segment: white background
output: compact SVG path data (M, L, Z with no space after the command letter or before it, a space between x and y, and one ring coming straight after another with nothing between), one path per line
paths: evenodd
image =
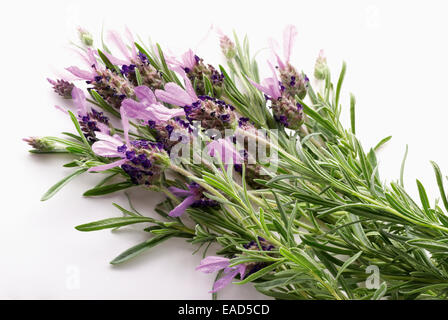
M429 160L436 160L447 173L446 127L448 105L445 92L448 85L447 38L448 25L446 1L224 1L110 1L2 1L1 14L1 146L0 287L0 299L207 299L214 275L205 275L194 270L201 258L200 254L191 256L192 246L181 240L173 240L151 250L126 265L113 267L107 263L127 248L144 240L148 235L137 229L127 228L117 232L105 231L82 233L75 230L73 226L96 220L120 215L110 202L126 205L126 199L121 194L97 199L82 198L82 193L100 179L94 175L85 175L72 182L47 203L38 201L45 190L72 170L60 166L69 160L63 156L37 156L29 154L21 138L32 135L57 135L62 131L72 130L70 121L54 108L54 104L69 105L55 96L45 78L57 76L63 68L79 62L68 43L76 40L76 28L79 24L99 36L102 27L121 31L126 26L146 40L148 36L179 54L191 47L208 62L221 63L216 35L212 32L206 37L212 23L228 34L234 29L241 35L247 33L250 37L253 52L266 47L270 37L280 40L283 27L288 23L296 24L300 34L291 61L311 76L315 59L320 49L324 48L335 79L344 59L349 65L343 92L345 104L350 91L357 97L357 131L365 148L370 147L386 136L393 135L393 140L379 153L382 178L390 181L398 178L401 159L407 143L410 147L405 181L412 195L416 195L415 180L418 176L434 197L437 191ZM264 298L249 285L238 287L232 284L221 292L220 299ZM152 207L162 196L137 190L132 195L138 209L153 216ZM267 55L265 49L260 55L260 66Z

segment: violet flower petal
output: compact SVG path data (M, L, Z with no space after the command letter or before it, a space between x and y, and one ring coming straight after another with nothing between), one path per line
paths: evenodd
M228 273L225 272L227 271L224 271L225 273L221 278L214 283L213 290L209 291L210 293L214 293L222 289L230 283L231 283L234 277L239 273L239 269L235 268L229 268Z
M192 205L196 200L196 196L192 195L184 199L179 205L169 212L169 216L174 217L178 217L184 214L186 209Z
M227 268L229 264L230 259L218 256L209 256L201 260L200 265L195 270L200 271L206 273L211 273Z
M178 197L186 197L192 195L191 191L186 190L175 187L169 187L168 190L174 195Z

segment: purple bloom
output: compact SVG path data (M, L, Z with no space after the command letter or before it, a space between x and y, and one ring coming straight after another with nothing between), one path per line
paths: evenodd
M259 90L261 91L271 99L277 100L278 99L282 96L281 85L277 76L277 74L274 68L270 62L268 62L273 74L273 76L265 79L263 80L262 84L255 83L255 82L249 79L249 82Z
M97 74L96 70L100 67L99 66L95 57L95 53L91 48L87 48L87 50L86 54L81 54L81 56L85 61L88 66L89 66L90 70L86 71L87 70L82 70L76 66L72 66L65 69L80 79L82 79L90 81L94 81Z
M240 264L236 266L229 267L230 259L217 256L209 256L202 260L196 270L206 273L212 273L220 270L224 270L223 275L220 279L216 281L210 293L216 292L220 290L230 283L239 273L242 280L245 275L246 268L245 264Z
M157 124L163 121L166 121L174 117L180 116L184 116L185 114L184 110L180 109L171 109L167 108L159 103L158 102L154 94L148 87L144 86L139 86L134 88L135 94L139 100L139 102L131 99L124 99L121 105L121 110L125 113L127 117L132 118L143 120L143 121Z
M197 57L191 49L188 50L188 51L184 53L181 57L181 61L179 61L174 57L166 57L166 61L172 70L178 72L180 75L184 72L188 72L192 70L198 62L199 61L195 58Z
M90 167L88 171L104 171L115 167L120 166L128 161L125 156L125 153L119 151L123 150L123 141L120 136L116 135L116 134L112 136L104 134L99 133L96 138L100 139L92 145L92 149L94 153L103 157L121 158L121 159L111 163L94 167Z
M112 136L100 133L97 134L98 141L92 145L92 149L98 156L113 158L120 158L120 159L108 164L92 167L87 171L102 171L114 168L120 166L127 173L134 184L141 184L150 185L155 179L159 177L165 166L163 158L163 152L157 144L151 143L145 140L138 140L130 141L128 136L129 126L128 120L125 114L121 113L122 119L122 123L124 134L124 142L118 134Z
M97 133L100 132L105 134L109 134L108 118L101 113L92 108L88 109L87 106L87 101L83 91L75 86L72 90L71 95L73 102L77 109L77 113L79 122L82 130L87 138L91 141L95 141Z

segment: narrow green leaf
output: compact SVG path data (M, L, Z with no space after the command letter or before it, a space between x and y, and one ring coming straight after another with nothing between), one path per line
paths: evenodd
M400 186L403 187L404 187L404 173L405 163L407 158L408 152L408 145L406 145L406 150L401 164L400 173Z
M203 82L205 90L206 95L213 97L214 94L213 90L213 86L211 82L207 76L203 75Z
M42 196L41 201L45 201L51 198L69 182L77 176L83 173L89 169L85 168L81 168L61 180L55 184Z
M386 143L393 137L391 136L387 136L389 137L384 138L379 142L378 143L373 149L376 151Z
M281 260L269 265L266 267L250 275L242 280L238 282L234 282L234 284L245 284L247 283L255 280L262 277L268 273L272 271L284 262L284 260Z
M424 210L428 215L428 213L430 210L430 206L428 197L424 187L421 182L417 179L416 181L418 188L420 199Z
M98 104L102 109L106 111L119 118L121 118L121 117L120 113L111 106L94 90L89 90L89 92L92 97Z
M350 110L351 128L351 132L354 134L356 134L355 119L355 106L356 102L355 98L353 94L350 94Z
M98 54L99 56L103 62L109 69L114 70L116 70L120 75L120 69L119 69L114 65L113 65L103 52L99 49L98 50Z
M137 84L139 86L141 86L143 82L142 83L142 78L140 72L138 68L135 68L134 70L135 72Z
M78 231L86 231L84 232L91 231L101 230L103 229L120 227L132 224L148 222L152 222L152 219L144 217L139 217L134 216L130 217L124 217L110 218L97 221L85 224L80 225L75 227Z
M440 194L446 210L448 210L448 199L444 189L443 181L441 171L439 167L435 162L431 161L436 177L437 182L439 189Z
M338 108L340 95L342 84L345 76L346 70L346 64L344 61L342 67L340 74L337 85L336 91L335 104L335 108Z
M345 261L344 263L339 270L335 278L336 282L340 276L347 268L348 267L355 261L359 258L359 256L364 252L360 251Z
M387 286L386 282L383 282L380 286L375 292L371 299L372 300L379 300L386 294L387 290Z
M35 154L56 154L56 153L60 154L64 154L71 153L68 150L64 149L60 149L44 150L30 149L29 152Z
M122 253L110 262L111 264L115 265L123 263L137 256L147 250L167 240L176 235L173 233L171 234L165 234L156 236L128 249Z
M88 197L91 196L98 196L108 194L135 186L132 182L119 182L121 183L112 184L93 188L85 192L83 195Z

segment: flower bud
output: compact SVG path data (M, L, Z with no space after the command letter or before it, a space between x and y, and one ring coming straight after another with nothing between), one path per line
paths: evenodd
M195 87L196 91L199 95L203 95L207 94L206 89L204 83L204 77L207 77L211 83L216 96L222 92L223 81L224 79L224 75L215 69L212 65L204 63L202 58L194 55L195 63L192 68L185 68L184 70L191 82L195 84L196 88Z
M236 54L235 45L228 36L224 35L223 34L220 38L220 45L222 52L227 59L230 60L234 58Z
M282 96L287 95L291 97L295 97L297 95L301 100L305 97L307 93L307 89L309 80L307 76L302 73L297 72L295 68L291 65L287 64L286 68L280 70L280 77Z
M41 151L50 151L54 149L54 143L44 138L34 137L28 137L30 138L25 138L22 140L28 143L28 144L36 150Z
M127 162L121 165L121 168L127 173L134 184L141 185L156 185L162 173L167 166L169 166L170 161L168 156L161 145L152 143L145 140L132 140L130 146L123 145L116 150L123 153Z
M71 99L72 97L71 93L74 87L74 84L70 82L66 81L62 79L55 80L47 79L50 84L52 85L55 92L62 97L66 99Z
M80 27L78 29L79 37L81 41L85 46L89 47L93 45L93 38L91 34L86 30Z
M276 100L272 100L272 108L275 119L286 127L290 129L295 130L299 129L303 122L304 115L303 112L303 106L295 101L292 97L284 96Z
M234 129L238 124L238 117L234 107L221 100L207 96L199 96L199 100L190 105L184 107L187 120L193 123L193 121L199 121L203 129L215 129L223 132L226 129Z
M328 71L328 67L327 63L326 58L324 55L324 54L323 50L321 50L315 64L314 73L315 78L319 80L324 80Z

